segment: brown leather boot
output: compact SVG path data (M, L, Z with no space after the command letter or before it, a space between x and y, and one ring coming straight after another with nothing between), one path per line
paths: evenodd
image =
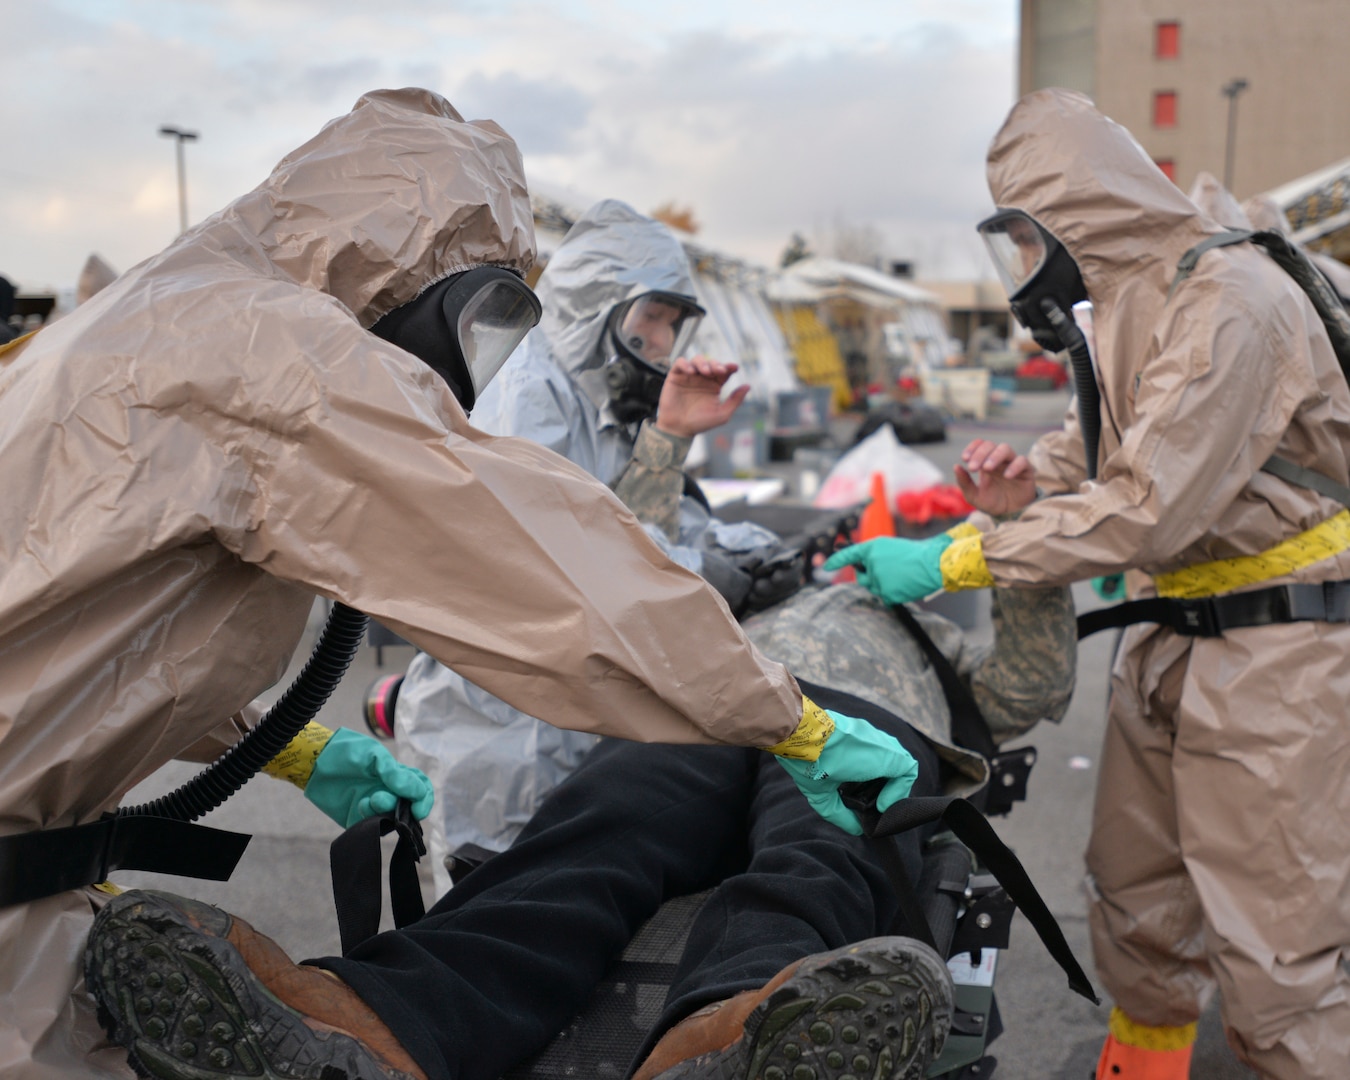
M826 1080L852 1075L889 1080L921 1078L945 1042L951 1021L953 994L948 968L929 947L908 938L887 936L795 961L760 989L745 992L697 1011L666 1032L634 1075L633 1080L779 1080L806 1074Z
M98 914L88 940L85 959L86 985L98 1001L100 1018L113 1041L127 1048L130 1063L140 1075L188 1080L273 1077L360 1080L427 1080L425 1075L374 1011L340 979L319 968L295 965L278 945L242 921L206 904L158 892L132 890L115 898Z

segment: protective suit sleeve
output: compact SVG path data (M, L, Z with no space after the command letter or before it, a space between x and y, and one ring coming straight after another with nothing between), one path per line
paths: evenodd
M661 432L651 421L644 421L641 427L630 460L614 486L615 494L643 523L657 526L672 541L678 540L680 524L680 501L684 484L683 466L693 440Z
M224 722L206 736L200 739L178 755L177 760L205 764L213 762L233 746L256 725L263 715L264 709L256 703L252 703Z
M801 693L785 668L764 658L744 636L723 602L700 578L668 561L609 490L566 460L526 440L493 438L471 428L443 383L411 357L336 318L288 321L271 332L303 335L312 368L276 374L271 414L254 418L255 440L242 448L250 477L248 514L239 530L219 530L220 539L244 560L366 612L482 688L529 714L563 727L641 740L765 745L786 736L801 718Z
M1068 583L1131 566L1152 567L1174 561L1214 525L1276 448L1299 406L1319 393L1315 380L1288 351L1259 333L1265 325L1212 285L1194 290L1187 306L1170 308L1158 335L1163 349L1141 372L1133 405L1134 420L1123 433L1122 445L1102 462L1099 480L1080 492L1041 499L1027 508L1018 520L998 527L984 537L983 557L995 582L1006 586Z
M1086 479L1085 451L1077 411L1077 400L1075 396L1066 411L1062 427L1047 433L1038 439L1027 455L1035 473L1038 492L1043 496L1074 492Z

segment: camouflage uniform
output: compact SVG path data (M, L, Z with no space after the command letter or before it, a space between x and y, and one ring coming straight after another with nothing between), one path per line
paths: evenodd
M859 586L807 587L782 603L743 622L747 634L762 651L805 680L859 697L904 719L933 743L941 757L954 766L953 794L985 783L988 768L982 759L952 744L950 711L939 680L916 641L883 602ZM1043 718L1058 721L1066 712L1074 684L1077 637L1074 606L1067 587L1038 589L993 589L992 605L995 634L993 646L971 644L957 625L941 616L916 607L911 612L969 686L997 744L1025 733ZM690 441L670 436L644 423L631 461L614 487L617 495L645 525L678 522L683 484L682 464Z
M684 482L683 466L693 440L660 431L649 421L643 423L634 444L631 459L613 486L615 493L643 524L657 526L672 542L680 538L681 499Z

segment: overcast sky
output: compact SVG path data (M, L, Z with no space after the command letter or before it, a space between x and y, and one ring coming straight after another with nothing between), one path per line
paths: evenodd
M174 144L156 133L166 123L201 132L186 149L190 222L198 221L262 180L279 158L373 87L423 85L445 94L466 117L497 119L520 143L531 184L580 204L613 195L646 212L670 200L694 210L702 242L758 263L774 264L794 230L819 243L837 228L876 228L890 257L914 259L921 277L978 276L984 265L972 224L991 208L982 172L985 148L1014 99L1017 0L283 0L0 0L5 47L0 77L7 114L0 165L0 271L26 291L71 284L90 251L123 270L165 246L178 231Z

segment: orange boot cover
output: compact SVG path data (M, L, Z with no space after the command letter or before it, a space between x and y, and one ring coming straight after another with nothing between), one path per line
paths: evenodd
M1197 1029L1195 1022L1179 1027L1152 1027L1137 1023L1117 1007L1112 1009L1109 1025L1109 1033L1098 1063L1096 1080L1187 1080Z

